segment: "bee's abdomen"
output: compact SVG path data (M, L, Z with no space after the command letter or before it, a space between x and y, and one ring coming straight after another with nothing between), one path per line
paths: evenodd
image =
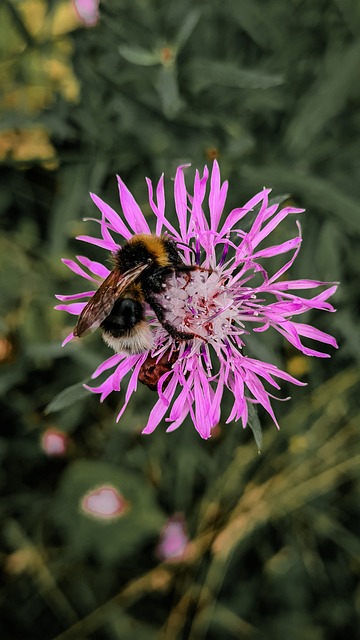
M144 314L143 305L138 301L131 298L121 298L116 301L110 314L101 324L101 328L105 331L111 334L114 338L120 337L129 332L138 323L143 320Z

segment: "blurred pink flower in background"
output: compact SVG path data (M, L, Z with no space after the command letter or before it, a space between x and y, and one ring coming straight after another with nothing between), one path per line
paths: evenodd
M63 456L67 452L69 444L69 438L67 434L58 430L54 428L49 428L42 434L41 441L41 446L43 450L47 455L52 456Z
M113 485L102 485L91 490L84 495L81 500L80 503L81 510L88 515L98 519L107 520L114 520L121 517L127 511L128 503Z
M81 22L87 26L91 27L96 25L99 19L99 4L100 0L72 0L73 5L76 12Z
M156 550L157 556L163 560L174 560L183 558L189 543L189 540L186 531L183 515L177 514L170 518L164 527L161 534L159 543Z

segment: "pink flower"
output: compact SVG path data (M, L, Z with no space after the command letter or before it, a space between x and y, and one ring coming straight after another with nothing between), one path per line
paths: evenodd
M122 516L127 509L127 503L123 497L113 485L102 485L91 490L82 497L80 504L81 510L88 515L98 519L109 520L113 520Z
M304 355L328 358L328 354L304 343L303 339L337 347L335 339L330 335L304 322L298 322L297 317L312 309L333 312L334 308L328 301L337 288L335 283L324 283L314 279L290 280L285 275L292 265L300 249L301 241L300 224L296 221L296 235L285 242L265 246L269 236L285 218L300 215L303 210L288 206L283 208L269 202L270 189L264 189L242 206L224 214L228 183L221 184L219 164L215 161L210 175L206 165L202 175L196 172L192 194L187 192L183 166L178 167L174 183L174 199L178 222L175 228L165 216L164 176L159 179L155 197L152 182L147 178L150 207L155 215L155 235L166 234L175 241L184 262L201 267L190 274L174 274L169 278L162 302L167 309L168 319L178 330L197 334L192 341L176 342L148 308L147 318L153 337L154 349L135 355L115 353L99 366L92 377L96 378L105 372L110 374L98 387L88 387L93 393L99 393L101 402L113 391L119 391L125 375L132 371L127 388L124 406L118 415L120 419L140 379L158 392L158 397L142 433L150 434L164 418L169 432L177 428L189 417L202 438L208 438L214 426L219 423L224 390L228 389L233 397L233 406L225 422L241 420L244 428L248 421L248 403L261 404L277 424L271 403L272 395L268 389L280 390L279 379L298 385L302 383L273 364L250 357L246 348L247 336L251 334L259 336L270 329L276 331ZM112 253L119 251L120 243L139 233L150 234L150 228L139 206L122 180L118 178L122 217L95 195L90 195L101 212L100 229L102 238L82 236L77 239L96 245ZM68 267L96 287L110 272L103 264L78 255L77 261L63 260ZM68 296L56 296L64 303L56 307L75 315L79 315L94 291L88 288L85 292ZM283 266L271 272L271 258L286 255ZM320 292L310 297L303 297L303 291L321 288ZM246 220L247 232L241 228ZM64 344L74 337L70 333Z
M63 456L67 451L69 444L69 439L66 433L65 433L53 428L48 428L43 434L41 440L41 446L43 450L47 455L52 456Z
M72 0L73 5L76 12L81 22L87 26L91 27L96 25L99 19L99 0Z
M175 515L169 519L162 531L157 549L157 554L160 559L165 560L172 560L184 558L189 541L186 531L184 520L181 515Z

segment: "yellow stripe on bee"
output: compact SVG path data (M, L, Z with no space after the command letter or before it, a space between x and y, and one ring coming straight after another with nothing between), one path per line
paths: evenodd
M162 238L155 235L145 234L139 234L128 240L129 244L135 244L139 241L143 243L151 255L153 255L156 262L160 267L164 267L169 265L169 258Z

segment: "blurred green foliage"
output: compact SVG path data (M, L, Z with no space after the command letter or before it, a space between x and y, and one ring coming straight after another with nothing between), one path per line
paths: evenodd
M5 640L231 639L244 638L330 640L358 636L360 600L359 485L359 372L360 368L359 297L360 182L359 177L360 5L357 0L282 1L248 0L103 0L98 26L88 30L77 21L69 0L3 0L0 7L0 110L1 199L0 280L1 530L2 566L0 635ZM81 218L97 215L87 192L94 191L118 210L114 175L119 172L149 215L144 177L155 179L165 170L169 192L176 165L186 161L199 168L218 156L223 178L230 179L229 207L240 204L265 184L308 209L302 220L304 242L292 276L341 281L335 315L312 316L315 325L337 335L341 348L330 361L303 360L275 336L249 344L255 356L280 364L309 383L308 388L294 389L290 403L277 403L281 433L260 416L265 431L261 457L249 430L221 424L215 437L205 443L186 425L169 435L160 428L150 438L139 435L155 395L142 387L118 426L113 423L124 394L100 404L80 385L109 352L96 336L62 349L60 343L71 327L71 318L52 310L54 293L76 291L76 279L59 261L80 251L74 236L92 227ZM78 509L80 496L100 484L113 484L130 506L120 519L108 523L89 518ZM183 513L190 541L187 555L176 563L160 562L155 553L162 527L173 513ZM68 450L63 456L47 456L41 449L41 435L50 428L68 435ZM43 411L69 385L60 411ZM88 246L86 254L103 259L103 251ZM289 236L285 222L278 241Z

